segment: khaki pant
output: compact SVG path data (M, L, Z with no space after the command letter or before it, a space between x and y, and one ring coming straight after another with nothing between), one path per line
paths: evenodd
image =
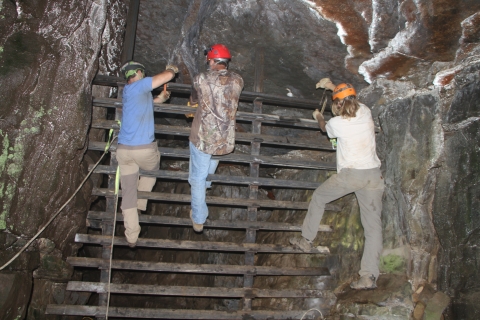
M143 176L139 178L139 169L148 170L159 170L160 156L156 142L152 142L151 144L138 146L129 146L118 144L117 153L116 157L120 168L122 195L122 203L121 207L124 218L125 234L126 238L129 243L135 243L141 230L137 210L146 211L147 199L137 199L137 191L151 191L156 181L156 178Z
M369 275L373 274L377 280L379 273L379 261L383 246L381 217L382 205L382 199L384 188L384 181L379 168L371 169L342 169L339 173L332 176L315 190L302 226L302 236L308 240L313 241L316 236L320 222L323 216L326 204L352 192L356 194L357 199L360 208L361 222L364 229L365 241L364 250L361 262L360 276Z

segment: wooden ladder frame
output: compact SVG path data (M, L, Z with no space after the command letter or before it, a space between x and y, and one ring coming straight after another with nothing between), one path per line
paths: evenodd
M244 275L244 288L223 288L183 287L111 283L111 294L120 293L181 296L227 297L243 299L242 310L230 311L150 309L109 307L109 317L176 319L241 319L249 315L252 319L300 319L302 311L252 310L252 298L269 298L293 297L334 299L331 293L321 290L272 290L253 288L253 280L256 275L329 276L328 268L281 268L270 266L254 266L255 253L304 253L291 246L284 246L255 243L257 230L301 231L300 226L284 223L257 221L257 208L269 208L305 210L309 207L307 202L258 200L258 186L265 186L312 190L318 187L320 183L263 178L259 177L260 164L276 165L297 168L306 168L335 171L335 163L288 159L281 159L260 155L261 144L306 148L320 150L332 150L327 138L309 141L261 134L262 123L275 124L297 128L318 128L318 124L313 120L263 114L263 103L276 104L313 109L318 107L318 101L281 97L258 93L242 92L241 100L253 103L253 112L237 112L237 120L252 122L252 133L237 133L237 141L249 142L251 146L251 155L232 154L219 157L222 161L237 163L248 163L250 167L250 177L234 177L215 174L209 175L208 179L215 182L249 186L249 198L241 201L207 196L207 204L247 207L247 221L206 221L205 228L246 229L245 243L232 243L147 239L139 238L136 246L141 247L184 250L243 252L245 256L245 265L232 266L224 265L173 264L172 263L112 260L112 269L153 271L158 272L185 272L211 274ZM99 294L99 306L48 305L46 314L94 316L98 319L104 319L107 305L107 284L110 276L109 264L115 202L116 140L111 149L110 165L100 165L95 169L95 173L108 175L108 185L107 189L93 188L92 195L106 197L106 212L89 211L86 224L91 228L102 229L102 235L77 234L75 242L102 245L102 258L71 257L66 260L74 267L100 268L100 282L69 282L66 290L95 292ZM124 82L115 77L101 77L93 83L119 87L117 99L93 98L93 106L115 108L115 120L121 120L121 98ZM191 227L191 219L146 215L140 215L140 223L171 225ZM190 196L150 192L138 192L139 198L143 198L182 203L190 203ZM188 180L188 172L170 172L163 170L149 171L141 170L139 174L162 178L183 181ZM167 104L155 104L155 112L178 114L191 113L191 107ZM189 158L189 150L159 147L162 157ZM180 127L156 125L154 132L188 136L190 131ZM97 120L92 123L92 128L115 129L117 135L119 127L115 121ZM189 86L173 83L168 85L169 90L184 94L190 91ZM91 141L88 150L104 150L106 142ZM125 237L114 237L114 245L127 246ZM319 247L312 250L309 254L326 254L328 249ZM319 225L319 231L332 232L331 226ZM339 211L337 206L328 204L326 210ZM123 221L122 215L117 213L117 221Z

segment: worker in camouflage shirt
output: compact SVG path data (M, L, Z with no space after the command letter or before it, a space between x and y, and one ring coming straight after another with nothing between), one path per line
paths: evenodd
M208 209L206 203L206 189L211 187L211 181L206 182L207 175L215 173L219 160L212 159L212 155L224 155L233 152L235 141L235 118L239 99L243 86L243 80L241 76L233 72L227 70L231 55L227 47L221 44L217 44L206 50L207 62L209 70L194 77L190 105L199 104L193 122L189 139L190 151L189 180L191 187L191 209L190 216L192 220L193 228L196 232L201 232L205 221L208 216Z

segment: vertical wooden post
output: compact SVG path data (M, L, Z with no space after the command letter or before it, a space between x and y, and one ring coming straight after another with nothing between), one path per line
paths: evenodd
M140 2L140 0L130 0L127 19L126 29L123 49L121 59L122 64L133 59L133 55L135 42L136 32Z
M106 196L106 207L105 212L108 213L108 219L102 221L102 235L112 236L115 231L115 225L114 216L116 205L116 196ZM112 143L114 151L110 151L110 165L115 167L119 164L116 159L116 153L117 139ZM100 282L107 283L110 281L110 269L101 269L100 278ZM110 260L111 245L102 245L102 259ZM115 175L108 175L108 189L115 191L115 182L116 178ZM99 296L99 306L106 306L108 299L108 293L101 293ZM122 96L124 84L122 83L118 83L118 99L122 100ZM122 109L115 108L115 120L121 120L122 114ZM115 130L115 135L118 136L119 130ZM98 320L105 319L105 317L97 317ZM106 136L108 140L108 134Z
M263 92L264 68L264 48L261 47L256 49L255 64L254 92ZM245 241L247 243L255 243L256 239L256 229L247 229ZM250 163L250 177L259 177L259 163ZM257 207L248 207L248 221L257 221ZM245 252L245 265L254 265L255 253L251 252ZM262 100L257 98L253 103L253 113L262 113ZM254 276L250 275L244 275L244 288L251 288L253 285ZM252 121L252 134L261 134L261 121ZM260 142L251 142L251 155L260 155ZM258 186L250 185L249 199L258 199ZM251 310L252 298L243 298L243 310Z

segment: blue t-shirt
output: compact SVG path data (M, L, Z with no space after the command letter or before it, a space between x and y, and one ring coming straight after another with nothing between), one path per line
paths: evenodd
M153 97L151 93L152 89L152 77L146 77L146 78L139 80L125 86L123 93L123 111L121 127L118 139L118 143L133 146L149 144L154 141L154 112Z

